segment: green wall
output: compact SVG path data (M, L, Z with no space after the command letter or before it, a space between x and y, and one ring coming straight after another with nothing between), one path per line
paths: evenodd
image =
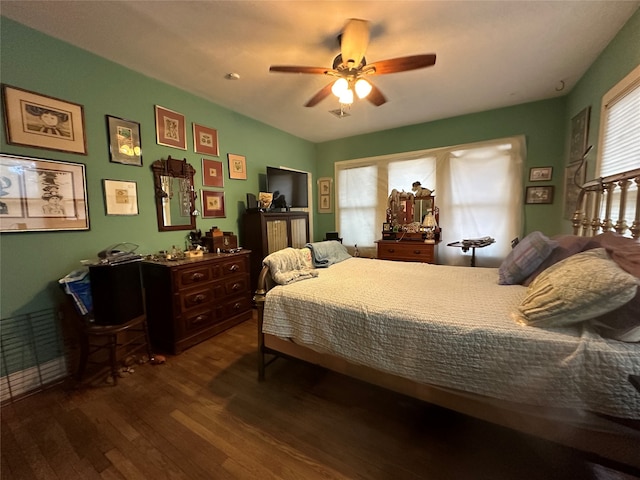
M557 173L563 163L565 130L565 97L553 99L452 118L323 143L318 146L318 176L333 176L333 165L336 161L469 143L522 134L526 136L527 148L527 161L523 174L523 181L528 178L528 168L534 166L554 166L553 182L545 183L560 186L562 177ZM525 205L525 231L540 230L555 234L560 228L560 218L557 212L558 199L551 205ZM332 230L335 220L334 215L324 214L317 219L318 231Z
M124 241L139 244L138 253L149 253L183 244L188 231L158 232L156 219L151 162L169 156L186 159L196 170L196 190L201 190L201 154L194 154L190 123L195 122L217 129L219 134L220 160L224 163L226 219L197 219L197 227L204 232L215 225L224 230L239 233L238 221L244 208L247 192L258 194L259 178L264 175L267 165L284 165L315 173L315 145L163 83L147 77L19 24L0 16L0 79L2 83L84 105L88 155L82 155L9 145L3 133L0 152L86 164L90 231L5 233L0 235L0 287L1 291L0 318L51 307L64 300L56 281L80 265L80 259L95 259L97 252L109 245ZM140 122L144 165L140 167L111 163L109 159L105 114ZM140 215L135 216L105 216L102 183L104 178L137 182ZM188 146L187 151L156 145L154 105L159 105L186 115ZM229 180L226 162L227 153L246 155L248 180Z

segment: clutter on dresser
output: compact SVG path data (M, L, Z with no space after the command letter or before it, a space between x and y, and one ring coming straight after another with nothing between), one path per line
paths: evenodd
M222 252L227 253L238 250L238 243L237 236L232 232L227 231L225 232L221 231L217 226L213 226L206 234L204 238L205 246L209 251L218 253Z

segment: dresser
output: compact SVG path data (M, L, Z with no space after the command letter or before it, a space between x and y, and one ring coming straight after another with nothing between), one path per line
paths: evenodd
M436 263L436 258L437 244L430 243L430 244L418 241L377 240L377 258L386 260L403 261L430 263Z
M242 245L252 251L250 265L252 292L256 289L258 276L262 268L262 260L271 253L288 247L301 248L309 241L309 220L308 213L303 211L285 212L274 212L246 211L242 218Z
M206 254L202 257L173 261L144 261L141 265L142 280L144 288L149 331L152 345L163 352L177 354L194 345L252 317L252 303L250 287L249 262L251 251L242 249L239 253Z

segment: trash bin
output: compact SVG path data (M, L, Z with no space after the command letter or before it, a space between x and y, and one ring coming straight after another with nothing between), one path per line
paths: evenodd
M80 314L85 316L93 311L93 305L89 269L85 267L71 272L60 280L59 281L65 292L72 297L74 305Z

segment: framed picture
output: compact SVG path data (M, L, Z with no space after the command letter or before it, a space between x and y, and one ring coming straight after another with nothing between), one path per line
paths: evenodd
M9 232L75 230L89 230L89 223L87 201L85 165L58 161L4 154L0 154L0 232Z
M140 131L140 124L132 121L106 115L107 125L109 140L109 150L111 162L137 166L142 166L142 157Z
M246 180L247 176L246 163L246 157L241 155L232 154L228 154L228 161L229 179L239 179Z
M333 179L329 177L323 177L318 179L318 213L332 213L332 185Z
M136 182L130 181L124 181L104 179L103 181L106 215L138 215L137 186Z
M58 99L7 85L3 85L4 111L7 139L7 143L87 155L83 106L78 104Z
M223 166L222 161L210 160L206 159L202 158L202 170L203 186L218 187L224 187Z
M526 195L525 204L549 204L553 203L554 186L530 186L526 188Z
M195 153L201 153L219 157L218 138L217 130L194 123L193 124L194 147Z
M201 191L203 218L225 218L224 192L218 191L209 191L203 190Z
M571 125L571 131L570 162L581 160L587 148L589 124L590 112L590 107L586 107L575 116L572 118Z
M534 167L530 169L529 181L535 182L536 181L550 181L552 177L552 173L553 169L552 167Z
M565 187L564 208L563 217L567 220L571 220L578 206L577 202L581 187L586 181L587 162L578 161L568 165L565 169L565 176L564 183Z
M174 111L169 110L163 107L156 105L155 110L157 140L157 144L187 150L186 135L186 125L184 115Z

